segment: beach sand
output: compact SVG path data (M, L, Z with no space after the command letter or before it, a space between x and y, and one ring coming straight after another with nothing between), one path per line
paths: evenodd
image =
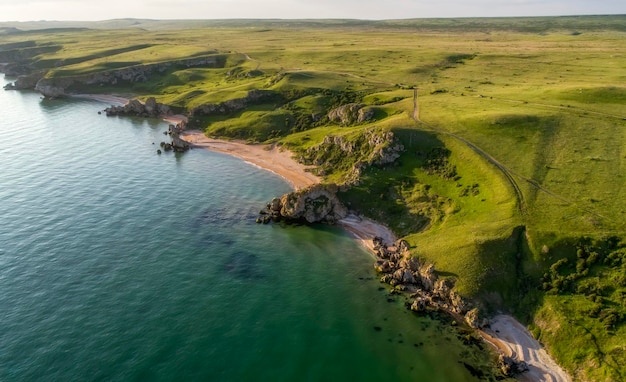
M284 178L296 189L304 188L320 182L321 178L307 171L307 167L302 165L292 158L292 153L273 145L247 144L241 141L227 141L208 138L201 131L187 130L181 134L181 138L190 143L194 147L200 147L227 154L237 157L266 170L270 171Z
M522 381L529 381L571 382L571 378L547 353L524 326L513 317L508 315L500 315L492 318L490 330L480 331L482 338L504 354L528 363L530 371L517 378ZM319 183L322 179L309 172L309 168L297 162L289 151L270 145L252 145L239 141L227 141L208 138L201 131L187 130L180 136L194 147L204 148L234 156L259 167L277 174L285 179L296 189L304 188ZM349 215L338 223L373 254L373 237L381 237L386 245L392 245L397 239L391 230L385 226L372 220L354 215ZM124 105L129 100L118 96L94 94L80 94L73 97L83 98ZM164 116L163 120L173 124L187 121L187 117L183 115Z
M513 317L508 315L498 315L492 319L490 329L480 332L483 339L505 355L510 356L519 361L525 361L529 366L529 371L517 377L522 381L533 381L570 382L571 378L547 353L539 343L524 326ZM239 141L227 141L208 138L201 131L186 131L180 136L195 147L200 147L235 156L257 166L275 173L289 181L296 190L319 183L322 179L309 172L309 168L295 161L289 151L280 149L272 145L252 145ZM372 220L354 215L350 215L338 222L339 224L373 254L373 237L381 237L387 245L392 245L397 239L391 230L385 226ZM177 116L166 119L173 124L182 121L176 117L185 117Z

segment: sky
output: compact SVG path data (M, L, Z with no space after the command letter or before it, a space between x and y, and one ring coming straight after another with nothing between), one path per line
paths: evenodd
M281 18L286 19L318 18L387 19L450 17L538 16L600 14L626 14L626 0L0 0L0 21L71 20L105 20L119 18L183 19L265 18Z

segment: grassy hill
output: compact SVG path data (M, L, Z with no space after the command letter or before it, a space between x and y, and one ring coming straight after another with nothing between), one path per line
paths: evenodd
M411 244L413 254L434 263L440 275L454 279L459 293L482 304L485 309L509 311L528 324L561 364L582 380L624 380L626 373L626 180L626 16L579 16L554 18L397 20L393 21L329 20L239 20L187 21L122 20L85 24L1 24L0 61L19 61L35 70L45 70L49 79L62 79L210 55L223 56L223 65L190 67L172 65L141 80L95 85L75 85L67 91L108 92L154 98L188 113L201 106L245 99L251 90L264 90L274 95L235 111L194 116L192 124L214 136L283 144L306 160L317 162L327 181L346 184L340 196L349 207L385 223ZM368 159L364 143L372 132L392 132L405 148L400 158L391 166L372 165L362 169L354 182L354 164ZM326 117L329 111L348 104L357 104L372 117L363 121L337 122Z

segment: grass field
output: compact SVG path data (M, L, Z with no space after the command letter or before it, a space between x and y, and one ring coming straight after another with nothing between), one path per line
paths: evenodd
M411 244L413 254L434 263L441 275L455 280L457 292L482 304L485 309L510 311L527 323L562 365L582 380L624 380L626 376L626 284L621 260L626 244L626 59L626 16L596 16L555 18L367 21L350 20L304 21L225 21L161 22L146 20L122 20L92 24L54 25L65 29L37 30L42 24L1 25L29 30L20 32L6 28L0 38L0 62L18 61L35 69L47 69L51 80L215 55L223 57L223 65L208 67L173 66L142 81L72 87L66 90L131 94L142 99L150 97L188 112L201 106L245 99L251 90L264 90L276 95L271 101L248 102L245 109L196 117L194 124L213 136L283 144L303 158L319 161L327 182L350 183L340 195L349 207L387 224ZM368 166L353 183L354 165L373 155L365 143L374 134L392 133L405 149L393 166ZM354 102L372 113L370 120L332 123L325 115L334 108ZM415 111L414 86L419 94Z

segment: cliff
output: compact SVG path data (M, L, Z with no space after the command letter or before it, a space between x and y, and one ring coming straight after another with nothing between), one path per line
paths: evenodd
M115 115L126 116L153 117L165 116L173 114L170 107L164 104L158 103L154 97L150 97L143 103L135 99L129 101L126 105L120 106L112 106L105 109L106 116L117 116Z
M10 88L19 89L25 89L30 87L37 75L41 75L34 84L33 88L38 91L46 97L54 98L63 96L72 92L75 88L83 86L106 85L115 85L121 83L131 83L144 82L148 81L151 76L161 74L173 69L180 68L205 67L223 67L225 60L225 56L221 55L210 55L196 58L170 61L158 63L129 66L121 69L109 70L84 75L66 76L52 76L40 73L36 75L29 75L25 78L19 77L15 84Z
M271 220L304 221L308 223L327 223L334 224L339 220L347 216L348 212L336 196L337 188L335 185L327 185L317 184L310 187L285 194L280 198L275 198L267 206L266 210L261 211L262 216L256 221L267 223Z

